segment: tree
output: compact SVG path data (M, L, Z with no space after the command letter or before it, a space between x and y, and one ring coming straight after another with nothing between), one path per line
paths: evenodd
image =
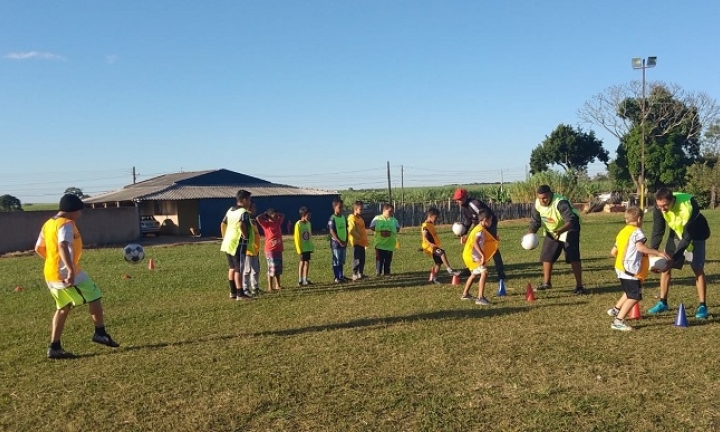
M547 170L550 164L560 165L567 172L578 174L587 171L587 165L596 159L606 163L609 161L608 151L603 148L602 140L597 139L593 131L586 133L580 128L574 129L571 125L560 124L550 135L545 137L544 141L533 150L530 157L530 167L533 174Z
M82 190L80 188L74 187L70 187L65 190L64 194L70 194L75 195L80 198L85 198L89 196L85 194L84 194Z
M6 212L15 211L23 211L21 201L17 198L11 195L6 194L1 196L0 197L0 211Z
M645 168L646 181L654 188L662 184L673 186L681 185L685 179L686 168L696 161L700 153L700 140L704 125L709 125L717 120L720 110L715 100L705 93L687 92L678 85L653 82L646 85L650 90L643 101L642 83L635 81L628 84L609 87L586 102L577 114L582 120L602 127L619 139L615 160L611 166L611 175L618 181L632 181L638 190L642 181L641 176L643 133L642 126L644 122Z

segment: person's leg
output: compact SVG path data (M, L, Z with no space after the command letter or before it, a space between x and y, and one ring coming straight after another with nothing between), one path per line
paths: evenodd
M503 259L500 250L498 249L493 257L494 264L498 274L498 279L505 280L506 276ZM497 230L498 226L498 220L496 216L493 216L492 223L488 230L493 237L498 238Z
M346 279L344 273L344 267L346 260L347 253L347 249L348 248L344 247L338 249L338 270L339 278L342 280Z
M464 288L461 299L462 298L469 298L469 294L470 288L471 288L476 275L475 273L471 272L471 273L466 282Z
M51 333L51 343L55 343L59 344L63 333L65 324L71 308L70 304L56 310L52 320Z
M543 280L541 284L538 288L539 290L550 288L552 285L551 279L553 266L562 252L563 246L562 248L563 243L557 241L546 235L544 238L539 260L542 262L543 274Z
M554 262L544 262L542 263L543 269L543 283L548 286L548 287L552 285L551 280L551 276Z
M580 249L580 230L567 232L567 236L566 241L562 243L562 246L565 254L566 260L571 266L576 282L576 294L580 294L579 288L584 288L582 274L582 269Z
M259 256L256 255L252 257L251 266L251 287L254 292L259 292L259 277L260 265Z
M366 260L366 251L365 247L361 246L357 246L357 250L359 258L358 271L358 272L360 276L364 276L364 271Z
M570 263L576 282L576 287L583 287L582 270L582 266L581 261L575 261Z
M236 298L237 294L237 286L235 281L234 272L235 265L234 262L234 258L232 255L226 254L227 259L228 263L228 283L230 291L230 298L232 299Z
M89 310L91 317L92 321L96 328L99 327L104 327L104 314L101 299L96 300L89 303Z
M388 276L391 275L391 265L393 256L393 252L391 251L385 251L386 253L386 257L384 262L383 269L384 275Z
M623 294L618 301L615 306L615 309L620 310L625 302L627 301L627 295L628 294L624 293Z
M621 278L620 281L623 288L625 301L620 305L619 310L611 327L614 330L629 331L634 329L630 326L624 323L624 319L634 306L642 299L641 288L641 282L636 279L625 279Z
M478 299L483 299L484 297L484 291L488 273L486 269L485 271L484 270L480 275L480 276L478 284Z
M244 260L243 281L243 286L246 292L248 292L252 289L251 284L251 280L252 262L251 264L252 256L246 256Z
M333 277L336 282L340 280L339 271L339 248L331 248L331 262L333 274Z
M382 273L383 265L383 261L384 257L381 250L376 248L375 250L376 260L376 276L380 276Z

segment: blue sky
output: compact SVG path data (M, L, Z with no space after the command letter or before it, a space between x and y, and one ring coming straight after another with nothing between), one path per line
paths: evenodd
M0 144L3 156L0 190L28 202L55 202L67 187L76 186L91 194L116 189L131 182L133 165L143 179L169 172L225 168L283 183L316 188L371 188L386 185L385 164L390 161L394 182L399 186L401 164L406 186L498 181L524 179L531 150L560 123L579 125L577 111L587 99L609 86L641 79L640 71L631 69L631 57L658 56L658 66L648 71L648 80L662 80L720 97L717 23L720 3L707 1L452 1L69 1L0 1ZM583 125L596 131L613 155L617 141L597 127ZM603 171L603 164L592 164L591 172Z

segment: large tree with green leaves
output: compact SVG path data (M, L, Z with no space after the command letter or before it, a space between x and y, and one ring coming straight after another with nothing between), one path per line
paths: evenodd
M700 154L700 140L704 126L709 125L719 117L720 109L715 100L706 94L687 92L678 85L653 82L646 85L649 90L643 99L642 83L635 81L626 85L612 86L588 100L579 111L579 117L587 122L601 126L616 137L619 142L615 158L608 171L619 182L632 181L638 190L642 182L641 173L643 149L644 145L646 183L653 189L660 185L680 186L684 183L687 167L696 162Z
M15 211L23 211L21 201L17 197L7 194L0 196L0 211L6 212Z
M596 137L593 131L585 133L580 127L576 129L569 125L560 124L530 154L530 167L533 174L547 170L549 166L554 164L563 167L566 172L578 173L587 171L587 165L597 159L607 163L609 159L607 150L603 148L602 141Z

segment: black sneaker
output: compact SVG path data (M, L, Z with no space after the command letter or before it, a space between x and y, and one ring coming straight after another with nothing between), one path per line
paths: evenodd
M120 346L120 344L116 342L107 334L101 336L96 333L92 336L92 341L99 344L105 345L109 347L116 348Z
M573 292L574 295L583 295L588 294L587 290L584 287L580 286L578 288L577 286Z
M542 283L535 288L535 291L541 291L548 290L552 288L552 284Z
M50 359L73 359L77 357L73 354L65 351L65 350L61 348L57 349L49 348L47 353L47 357Z

